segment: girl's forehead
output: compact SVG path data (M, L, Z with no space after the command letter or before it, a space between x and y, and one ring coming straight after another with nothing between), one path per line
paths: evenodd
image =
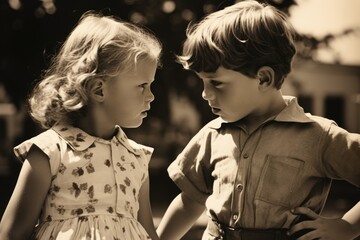
M153 81L154 77L157 67L157 61L153 60L143 61L145 60L139 60L137 63L130 67L119 71L118 75L115 77L121 77L130 78L135 80L139 79L139 78L143 80L146 79L150 81Z

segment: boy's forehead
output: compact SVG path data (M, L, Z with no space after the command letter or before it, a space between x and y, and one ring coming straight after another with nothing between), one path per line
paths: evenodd
M203 72L196 72L197 75L201 78L214 78L218 76L217 72L205 72L201 71Z
M226 75L235 73L235 71L228 69L225 68L221 66L220 67L219 66L215 72L197 72L197 74L199 77L206 78L217 78Z

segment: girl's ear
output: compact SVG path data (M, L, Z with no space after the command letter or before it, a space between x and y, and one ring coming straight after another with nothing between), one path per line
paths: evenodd
M99 78L97 78L92 81L89 91L91 99L97 102L103 102L104 100L104 88L105 84L103 80Z
M274 70L270 67L266 66L261 66L263 67L260 67L257 73L258 78L259 82L259 88L264 89L268 87L272 87L274 85L275 79L275 74Z

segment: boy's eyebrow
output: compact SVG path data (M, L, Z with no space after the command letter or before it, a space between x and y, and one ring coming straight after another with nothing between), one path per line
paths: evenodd
M215 78L218 76L214 73L209 73L203 72L201 73L204 77L209 78ZM199 72L197 75L199 76Z

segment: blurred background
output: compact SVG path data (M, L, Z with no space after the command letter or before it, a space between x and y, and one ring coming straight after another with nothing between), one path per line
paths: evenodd
M24 140L34 136L43 131L29 119L26 106L27 95L39 78L43 70L47 68L51 57L55 54L82 14L90 9L113 15L148 28L162 41L164 49L162 59L163 67L157 71L156 78L152 88L156 98L152 105L151 111L141 127L137 129L124 129L129 137L141 143L154 147L155 151L150 164L151 198L155 221L157 225L171 200L178 194L179 190L168 177L166 169L194 134L206 123L215 117L201 97L202 83L193 73L185 71L174 60L185 38L185 29L190 22L199 20L203 16L232 4L237 1L217 0L80 0L73 1L36 0L1 0L0 5L0 197L0 217L1 217L14 188L21 165L14 157L12 148ZM297 96L301 105L308 112L335 120L340 126L352 132L360 133L360 14L360 0L268 0L267 2L288 14L297 32L297 42L298 52L293 64L293 72L289 75L283 88L284 94ZM360 189L341 181L335 181L323 215L334 216L341 215L360 199ZM202 216L187 235L182 239L199 239L206 223L206 217Z

